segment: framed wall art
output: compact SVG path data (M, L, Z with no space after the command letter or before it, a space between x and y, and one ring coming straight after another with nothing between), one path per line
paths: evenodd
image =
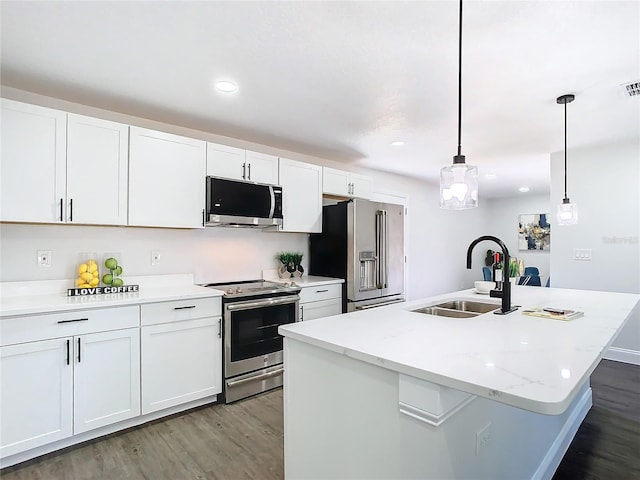
M549 214L522 214L519 216L518 239L519 251L550 251L550 234L551 226L548 221Z

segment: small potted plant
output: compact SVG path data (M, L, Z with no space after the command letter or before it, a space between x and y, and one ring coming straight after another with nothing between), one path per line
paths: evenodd
M296 253L291 254L291 260L294 267L294 270L291 272L293 277L300 277L303 275L304 271L303 267L302 267L301 263L303 256L303 254L299 252L294 252Z
M292 262L292 254L288 252L281 252L276 255L276 258L280 261L281 265L277 270L278 276L281 278L286 279L291 277L291 272L289 271L289 267Z

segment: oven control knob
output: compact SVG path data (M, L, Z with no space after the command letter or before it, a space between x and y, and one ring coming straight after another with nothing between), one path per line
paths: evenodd
M227 294L232 294L234 293L233 289L229 288L226 291Z
M241 287L237 287L236 289L236 293L242 293L242 291Z

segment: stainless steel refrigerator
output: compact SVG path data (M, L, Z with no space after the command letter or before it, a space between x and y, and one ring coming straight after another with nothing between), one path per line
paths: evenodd
M358 199L323 206L322 233L310 235L310 251L309 274L346 279L343 288L343 312L369 308L404 300L404 207L400 205L381 203Z

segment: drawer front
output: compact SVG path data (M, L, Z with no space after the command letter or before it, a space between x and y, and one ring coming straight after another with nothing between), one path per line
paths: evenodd
M91 333L136 327L140 326L140 315L139 306L130 306L99 309L81 310L51 314L18 316L5 318L0 321L0 338L3 345L8 345Z
M342 301L339 299L331 299L314 302L311 302L300 305L300 321L305 321L314 319L324 317L342 314Z
M341 299L342 295L342 284L328 284L330 285L314 286L303 287L299 295L300 297L300 303L310 302L337 298Z
M143 326L201 318L214 317L220 316L222 311L221 301L221 297L209 297L205 298L201 298L145 304L141 305L141 324Z

